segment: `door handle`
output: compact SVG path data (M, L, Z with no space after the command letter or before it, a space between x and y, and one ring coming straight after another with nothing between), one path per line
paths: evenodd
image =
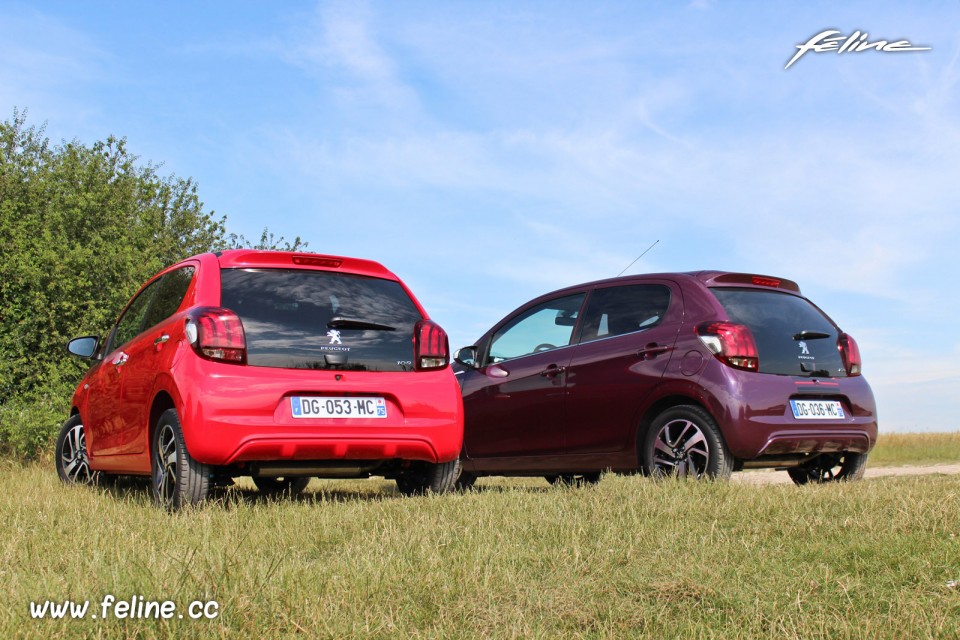
M156 338L153 343L156 346L165 343L169 340L169 335L165 334Z
M673 347L667 346L659 346L655 343L648 344L642 349L637 352L637 356L644 360L654 359L660 355L667 353L673 350Z
M128 361L129 355L121 351L113 361L112 364L116 366L118 369Z
M553 378L565 371L565 367L561 366L554 365L550 365L544 370L540 372L540 376Z

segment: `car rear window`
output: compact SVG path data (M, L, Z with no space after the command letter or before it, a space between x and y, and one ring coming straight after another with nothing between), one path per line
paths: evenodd
M380 371L413 371L413 326L423 318L398 281L325 271L270 269L226 269L221 272L221 305L237 313L243 324L246 337L248 365L284 368Z
M752 289L713 288L712 291L726 311L731 320L749 327L756 341L759 355L759 372L770 374L827 377L846 377L846 373L837 344L839 330L817 307L804 298L784 293Z

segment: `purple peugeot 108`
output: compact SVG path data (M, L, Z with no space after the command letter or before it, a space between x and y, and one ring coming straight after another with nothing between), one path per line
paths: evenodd
M456 357L465 410L465 435L460 486L468 486L482 475L544 476L553 483L595 482L603 471L718 477L746 468L784 468L796 484L860 479L877 436L876 404L870 387L861 374L861 358L856 342L801 293L795 281L752 274L705 271L629 276L572 286L537 298L502 319L474 345L459 350Z

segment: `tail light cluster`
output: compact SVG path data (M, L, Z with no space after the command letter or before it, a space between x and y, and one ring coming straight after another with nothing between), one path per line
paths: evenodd
M721 361L734 368L750 371L758 371L759 367L758 349L752 333L747 326L729 322L708 322L697 326L696 333L705 346Z
M428 370L441 369L449 365L449 345L447 333L437 324L429 320L420 320L414 328L414 356L417 370Z
M838 348L840 352L843 364L848 376L857 376L861 375L862 363L859 347L854 339L849 335L845 333L840 333L838 340Z
M240 318L232 311L221 308L200 308L187 319L185 330L187 338L198 354L210 360L239 364L246 364L246 343L244 330Z

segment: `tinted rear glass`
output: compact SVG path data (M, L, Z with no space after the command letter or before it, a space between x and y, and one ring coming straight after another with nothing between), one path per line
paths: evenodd
M842 377L846 375L837 345L838 330L827 317L806 299L792 295L770 291L727 288L714 288L712 291L733 321L748 326L757 342L760 372L785 375L828 377Z
M643 284L619 286L597 289L591 294L585 314L581 342L626 334L650 328L660 324L669 306L670 300L670 289L662 285Z
M413 327L422 317L402 287L395 281L323 271L268 269L226 269L221 272L222 292L221 305L237 313L242 320L246 337L248 365L268 367L347 370L388 371L413 370Z
M151 327L161 322L174 314L182 303L193 277L194 267L185 267L164 275L145 318L143 323L145 328Z

